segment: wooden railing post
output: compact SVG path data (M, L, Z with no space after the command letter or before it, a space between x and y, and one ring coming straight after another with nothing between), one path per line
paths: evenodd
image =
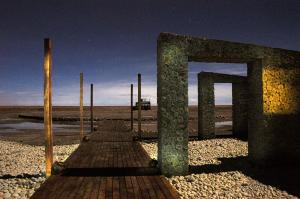
M133 131L133 84L131 84L131 131Z
M46 38L48 39L44 39L44 119L45 141L45 146L46 168L46 177L47 177L51 176L51 172L53 161L53 142L52 121L52 82L51 78L52 74L52 62L51 47L52 47L50 39Z
M91 89L90 93L91 91L90 95L91 93L90 100L90 114L91 128L91 133L95 132L94 131L93 122L94 121L93 114L93 84L91 84L91 88L89 89Z
M141 75L139 72L138 77L138 136L140 140L141 138Z
M80 141L82 141L84 136L84 128L83 113L84 109L83 108L83 73L80 73Z

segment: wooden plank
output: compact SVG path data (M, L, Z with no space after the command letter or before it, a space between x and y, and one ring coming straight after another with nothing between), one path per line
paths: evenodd
M112 177L107 177L106 180L105 194L105 198L107 199L111 199L113 197L112 192L113 186L113 182Z
M174 187L167 186L166 182L165 184L163 180L164 177L162 176L155 176L154 178L160 188L164 194L166 198L170 198L179 199L179 195L177 194L173 188ZM171 189L171 190L168 189L172 188ZM173 192L174 190L174 194Z
M166 190L167 188L170 192L173 198L180 198L179 195L175 189L175 188L172 187L172 186L167 180L164 176L159 176L159 177L166 187Z
M119 177L115 176L114 178L113 176L113 199L119 199L120 197L120 190Z
M99 176L55 176L55 178L50 177L33 196L36 198L64 198L93 198L101 199L108 198L140 198L144 199L151 198L180 198L176 191L164 177L156 176L133 176L107 176L109 177ZM127 142L120 141L116 142L98 141L101 140L102 134L95 135L95 132L91 137L99 140L91 140L87 142L83 142L76 151L67 161L68 168L85 168L85 172L90 168L97 169L100 173L106 175L105 173L101 171L101 168L109 169L111 172L114 169L122 169L126 172L127 167L129 172L135 167L140 167L139 172L147 171L148 168L151 169L148 164L150 159L148 155L139 143L133 141ZM120 133L114 131L110 138L108 133L104 134L102 140L112 139L117 140L127 139L128 134L121 135Z
M94 177L92 178L93 184L92 189L90 194L90 198L93 199L97 199L99 195L100 186L99 186L101 183L101 177Z
M43 198L47 198L49 193L49 192L44 191L45 189L46 191L48 187L55 187L55 185L57 181L57 180L56 176L52 176L48 178L40 187L31 197L31 198L36 199Z
M87 186L87 181L88 181L87 177L84 177L83 181L82 182L80 187L78 187L78 191L75 196L76 199L82 199L84 196L85 190Z
M106 198L105 194L106 190L106 182L107 178L105 177L101 177L100 180L101 178L101 183L99 185L98 199L104 199Z
M124 176L119 176L119 180L120 186L119 191L120 189L120 198L123 199L127 199L127 192L125 178Z
M127 195L129 199L134 198L134 192L133 187L132 185L130 176L126 176L124 177L125 179L125 183L126 187Z
M137 182L136 176L132 176L130 177L131 179L132 185L134 192L135 198L142 198L142 196L140 188Z
M152 176L148 176L149 181L150 181L152 186L155 191L156 197L162 199L166 198L163 193L159 186L155 180L154 178L156 177Z
M92 198L90 197L93 190L92 187L93 189L93 184L95 180L94 181L95 177L86 177L86 183L85 181L86 185L84 191L83 197L81 198L86 199Z
M142 176L136 176L136 179L139 187L141 191L142 197L146 199L150 199L149 191L148 190L144 183L143 178L142 180Z
M47 196L47 197L52 198L57 198L59 195L60 191L64 191L61 188L63 187L65 183L64 182L60 176L54 176L56 177L56 181L54 185L55 186L49 187L49 188L53 189L50 191L49 192Z
M150 198L155 199L156 197L155 191L152 186L150 180L149 181L148 176L141 176L142 180L143 178L144 184L145 186L148 191Z

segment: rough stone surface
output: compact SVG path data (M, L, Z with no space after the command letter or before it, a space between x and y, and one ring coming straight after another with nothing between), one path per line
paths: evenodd
M157 90L158 100L158 131L159 135L158 154L158 159L160 168L163 174L169 175L178 174L186 174L188 166L188 155L187 151L188 139L187 134L188 114L187 79L188 61L235 63L246 63L248 67L249 99L248 127L249 155L253 162L264 165L268 163L286 163L287 160L292 163L300 161L300 150L299 146L300 140L300 125L299 121L300 115L300 52L264 47L255 45L216 40L205 39L178 35L167 33L161 33L158 38L157 57L158 72L157 76L158 86Z
M185 199L198 198L213 198L220 199L218 198L228 199L243 198L247 199L258 198L298 198L297 196L287 192L285 189L281 189L277 187L266 184L246 174L235 167L239 167L241 169L247 170L247 164L243 164L242 160L233 162L227 165L233 169L223 168L221 159L232 159L232 160L240 158L247 157L247 142L235 139L208 139L210 140L193 141L189 142L189 160L191 167L198 167L202 168L202 172L197 173L197 172L184 176L173 176L168 178L170 183L179 193L181 198ZM145 149L152 158L157 158L157 142L142 142L142 144ZM211 168L204 172L204 168ZM220 169L214 169L212 168L219 168ZM250 170L248 173L252 173Z
M0 198L29 198L34 192L45 180L45 147L41 146L32 146L5 141L0 141L0 176L3 176L0 180ZM55 161L64 161L79 145L66 145L64 146L54 146L54 153Z
M158 49L158 86L157 90L158 96L158 118L159 146L158 155L159 153L158 163L163 174L167 175L174 174L186 174L188 171L188 151L187 147L188 143L188 107L186 106L188 102L188 61L183 45L171 42L159 42Z
M243 76L223 74L207 72L202 72L198 74L198 131L198 135L199 139L215 138L215 106L214 87L214 83L232 83L233 112L233 136L241 138L247 138L248 130L248 90L247 77Z

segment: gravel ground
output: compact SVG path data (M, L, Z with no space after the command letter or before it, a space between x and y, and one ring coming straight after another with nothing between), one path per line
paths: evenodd
M221 164L220 157L222 160L237 159L242 162L243 157L247 157L247 142L234 139L211 139L213 140L195 141L189 141L189 160L191 167L193 170L192 174L185 176L174 176L167 179L179 193L182 198L238 198L262 198L266 199L273 198L297 198L296 196L290 195L285 191L279 189L262 183L244 174L236 169L230 169L226 170L227 167L223 168L224 172L219 168ZM143 142L141 143L150 156L152 158L157 159L157 142ZM228 163L229 167L234 167L237 163ZM197 173L197 168L202 171Z
M40 146L35 146L25 145L13 142L3 141L0 140L0 198L29 198L40 185L42 183L46 180L44 176L45 171L44 154L45 156L44 147ZM65 145L63 146L54 146L54 153L55 161L64 161L79 145Z

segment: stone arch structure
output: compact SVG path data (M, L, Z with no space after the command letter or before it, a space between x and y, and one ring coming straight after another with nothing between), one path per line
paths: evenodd
M158 38L157 49L157 79L158 85L157 89L158 105L158 131L159 135L158 148L158 161L161 172L166 175L183 175L188 173L188 69L188 61L209 62L236 63L246 63L248 70L249 98L248 127L248 143L249 159L256 163L262 164L287 161L299 161L300 157L300 151L299 147L300 139L300 124L299 120L300 116L300 54L299 52L247 44L177 35L168 33L161 33Z
M248 88L247 77L243 76L224 74L215 73L207 72L199 72L198 75L198 138L201 139L215 138L215 102L214 87L214 83L232 83L232 89L233 111L233 136L245 139L248 134L248 92Z

